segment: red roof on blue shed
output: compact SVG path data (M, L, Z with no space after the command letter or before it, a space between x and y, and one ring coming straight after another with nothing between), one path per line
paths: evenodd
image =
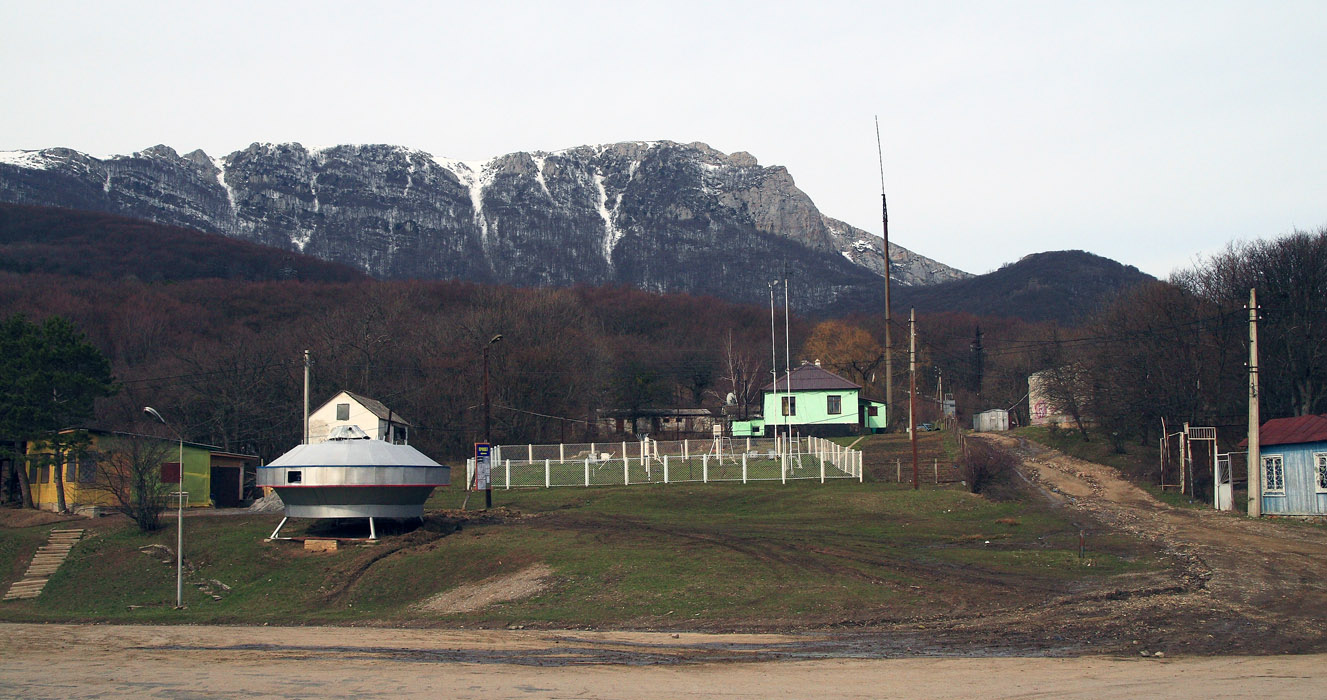
M1297 417L1274 419L1263 423L1260 429L1259 442L1263 446L1307 443L1327 441L1327 415L1306 415Z

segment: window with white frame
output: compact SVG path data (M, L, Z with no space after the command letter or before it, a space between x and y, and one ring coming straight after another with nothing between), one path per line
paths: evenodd
M1316 493L1327 493L1327 453L1314 453L1315 477L1315 489Z
M1285 489L1283 455L1266 455L1262 457L1263 473L1263 495L1285 495Z

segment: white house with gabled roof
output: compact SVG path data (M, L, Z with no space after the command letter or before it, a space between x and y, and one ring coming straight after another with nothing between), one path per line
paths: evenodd
M338 426L355 425L371 438L398 444L408 444L410 422L378 400L348 391L342 391L309 413L309 444L327 441L332 430Z

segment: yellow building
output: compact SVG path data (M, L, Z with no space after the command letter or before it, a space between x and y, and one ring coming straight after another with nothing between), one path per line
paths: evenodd
M179 490L181 483L188 496L187 504L191 507L236 507L251 496L258 456L227 452L216 446L187 442L183 443L183 470L180 463L181 447L177 440L112 431L88 430L89 444L75 454L62 455L57 459L52 448L44 443L28 443L28 473L34 504L43 509L54 510L58 507L57 469L62 470L66 505L72 511L95 511L113 505L115 498L112 492L114 487L123 485L123 476L111 467L117 454L132 449L145 450L153 461L161 460L155 475L169 493ZM76 431L66 429L60 435L69 436Z

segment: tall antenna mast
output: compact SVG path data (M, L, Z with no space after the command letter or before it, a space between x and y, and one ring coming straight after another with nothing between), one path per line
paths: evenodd
M890 258L888 219L883 162L883 153L877 115L875 121L880 169L883 230L884 269L885 285L885 339L884 343L886 380L885 398L886 410L886 426L894 420L892 345L891 341Z
M777 360L775 318L775 295L774 290L779 281L775 280L768 283L770 291L771 346L771 371L773 383L773 393L776 405L780 400L780 396L778 388ZM777 419L771 420L775 416L766 416L766 426L773 426L774 437L778 438L778 428Z
M788 472L788 463L792 437L791 425L795 409L791 395L790 382L791 378L790 355L790 313L789 309L790 275L788 263L785 259L783 263L784 284L785 320L785 403L789 406L784 417L785 421L786 445L789 449L784 452L782 471L785 479Z

